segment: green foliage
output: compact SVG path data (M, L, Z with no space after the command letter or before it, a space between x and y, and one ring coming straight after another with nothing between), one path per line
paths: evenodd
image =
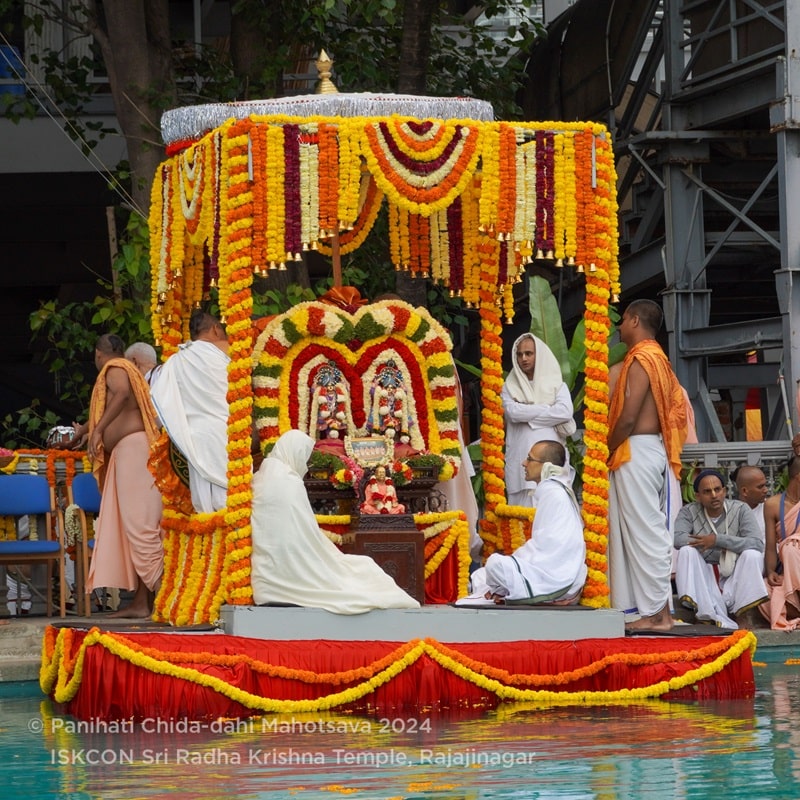
M10 449L22 449L27 448L40 449L44 447L48 432L52 428L63 423L54 412L43 408L38 399L33 399L28 407L22 409L14 414L8 414L3 421L4 430L2 445Z
M127 345L137 341L153 342L148 307L140 298L149 294L148 232L146 223L134 212L129 218L120 241L119 252L112 266L112 283L97 277L98 293L92 301L78 301L62 304L55 300L44 301L30 316L29 321L33 341L44 345L43 360L52 376L56 393L60 401L79 415L87 408L95 373L85 367L92 361L96 340L103 333L112 332L120 336ZM29 407L18 410L12 422L16 435L34 442L40 433L60 423L54 412L42 410L39 400L34 399Z
M485 491L482 467L482 452L480 442L468 444L466 448L472 462L475 472L472 478L472 487L479 509L483 509L485 502Z
M316 471L319 472L326 471L332 474L340 469L344 468L345 464L343 460L335 454L316 449L314 449L308 462L308 470L312 473Z

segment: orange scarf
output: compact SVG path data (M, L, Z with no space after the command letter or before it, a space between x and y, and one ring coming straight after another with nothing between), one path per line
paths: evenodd
M628 372L632 363L637 360L647 373L650 383L650 388L656 404L663 440L669 464L676 478L680 478L681 468L681 453L688 429L686 406L682 390L662 349L655 340L648 339L635 344L626 355L609 408L609 430L613 430L622 411ZM614 452L608 462L609 469L613 471L631 459L630 443L627 438Z
M133 394L140 410L145 432L151 445L159 435L159 429L156 420L156 414L151 400L149 386L135 365L123 358L115 358L106 362L99 374L92 392L88 424L89 437L102 416L106 406L107 388L105 377L107 370L112 367L123 368L127 373ZM105 455L102 446L96 455L92 465L93 472L97 478L99 486L102 492L105 478Z

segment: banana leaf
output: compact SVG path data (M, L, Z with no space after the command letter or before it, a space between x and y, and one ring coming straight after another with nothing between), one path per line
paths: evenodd
M531 325L530 332L545 342L554 354L560 366L564 380L569 384L566 377L571 371L569 351L562 325L561 316L556 299L553 295L549 282L540 276L531 276L529 280L529 307L531 318Z

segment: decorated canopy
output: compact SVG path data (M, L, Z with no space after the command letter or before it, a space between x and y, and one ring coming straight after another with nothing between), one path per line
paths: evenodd
M152 325L167 358L187 336L190 309L215 285L230 338L229 399L229 485L225 529L238 532L225 546L225 573L247 572L250 501L253 338L251 285L254 276L301 258L306 249L337 255L354 250L365 240L383 203L387 203L390 253L394 268L436 280L481 312L482 416L481 431L486 507L480 530L488 549L508 552L523 542L529 528L530 512L506 506L503 476L502 353L501 326L513 318L513 286L532 259L549 259L555 265L586 274L586 376L584 498L589 577L583 600L592 605L608 605L606 572L608 303L618 292L615 172L610 137L603 125L585 123L493 121L485 103L468 99L406 98L339 94L237 104L219 104L169 111L162 122L169 155L154 177L151 209ZM220 597L229 602L250 602L242 581L223 579Z

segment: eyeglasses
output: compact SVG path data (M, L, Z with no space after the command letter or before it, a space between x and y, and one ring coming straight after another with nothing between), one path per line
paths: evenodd
M529 456L526 456L526 462L546 463L545 460L540 459Z

